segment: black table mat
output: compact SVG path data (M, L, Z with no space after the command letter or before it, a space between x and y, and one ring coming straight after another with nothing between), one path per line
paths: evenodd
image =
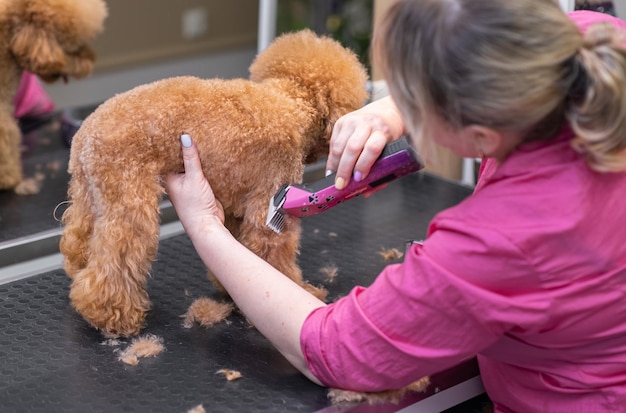
M0 286L0 410L10 412L184 412L202 403L207 412L312 412L333 409L326 396L326 389L314 385L302 376L237 312L224 322L210 328L196 326L184 329L182 316L194 300L202 295L218 299L218 292L206 278L206 271L185 233L161 241L148 286L153 305L144 331L162 338L166 350L154 358L141 359L138 365L132 366L119 362L116 350L127 348L128 339L118 346L106 345L104 337L90 327L73 311L68 301L69 280L61 269ZM429 220L439 211L462 201L472 190L425 174L418 174L396 181L369 199L357 198L316 216L303 219L300 264L307 280L329 288L329 301L346 294L355 284L368 285L385 265L395 261L385 261L379 252L393 248L404 251L405 240L424 238ZM230 382L216 372L221 369L233 369L242 372L243 378ZM335 266L339 272L332 282L328 282L321 268ZM373 411L386 411L381 405Z

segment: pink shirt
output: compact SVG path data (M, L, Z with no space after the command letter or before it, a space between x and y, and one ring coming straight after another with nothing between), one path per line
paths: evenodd
M625 411L626 401L626 173L599 174L589 169L583 159L569 145L572 133L565 129L555 141L522 145L500 166L488 160L474 194L458 205L438 214L431 223L425 243L411 246L402 264L388 266L369 288L355 287L347 297L311 313L301 331L301 345L310 370L326 385L368 391L402 387L419 378L436 373L477 355L483 382L498 412L592 412Z
M36 116L51 113L55 108L54 103L41 85L37 77L31 73L24 71L21 77L19 86L14 99L14 118L20 118L30 116Z

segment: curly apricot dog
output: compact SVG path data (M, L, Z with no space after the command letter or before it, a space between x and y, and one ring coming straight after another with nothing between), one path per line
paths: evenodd
M21 133L13 113L13 98L17 92L22 72L29 71L47 82L53 82L60 78L74 77L81 78L91 74L96 54L88 44L103 30L103 22L107 15L107 9L103 0L6 0L0 3L0 190L15 189L22 181L22 168L20 156Z
M108 336L129 336L139 333L151 304L146 289L148 273L157 251L160 219L158 206L163 193L162 176L183 170L179 137L184 132L193 136L202 158L204 170L225 210L227 227L243 244L300 284L306 285L296 261L299 246L300 222L290 217L280 235L265 226L269 200L283 183L301 182L305 164L327 153L332 126L340 116L361 106L367 98L366 86L367 74L355 55L335 41L305 30L280 36L254 60L250 68L250 79L201 79L193 77L176 77L141 86L109 99L87 118L73 139L69 168L72 176L68 192L70 205L63 216L65 228L60 244L66 272L72 279L70 298L75 309L92 325Z

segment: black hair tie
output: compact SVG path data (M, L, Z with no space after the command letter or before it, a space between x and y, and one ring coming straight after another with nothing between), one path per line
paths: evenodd
M571 69L570 76L571 81L567 95L568 100L576 104L581 102L584 99L589 86L589 77L587 71L576 54L569 61Z

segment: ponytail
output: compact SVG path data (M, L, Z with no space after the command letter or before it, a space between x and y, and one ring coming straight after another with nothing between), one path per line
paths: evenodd
M604 172L626 171L626 50L624 46L624 38L611 24L595 24L589 28L584 38L582 46L571 60L570 86L565 114L576 136L572 142L573 147L586 157L591 169Z

